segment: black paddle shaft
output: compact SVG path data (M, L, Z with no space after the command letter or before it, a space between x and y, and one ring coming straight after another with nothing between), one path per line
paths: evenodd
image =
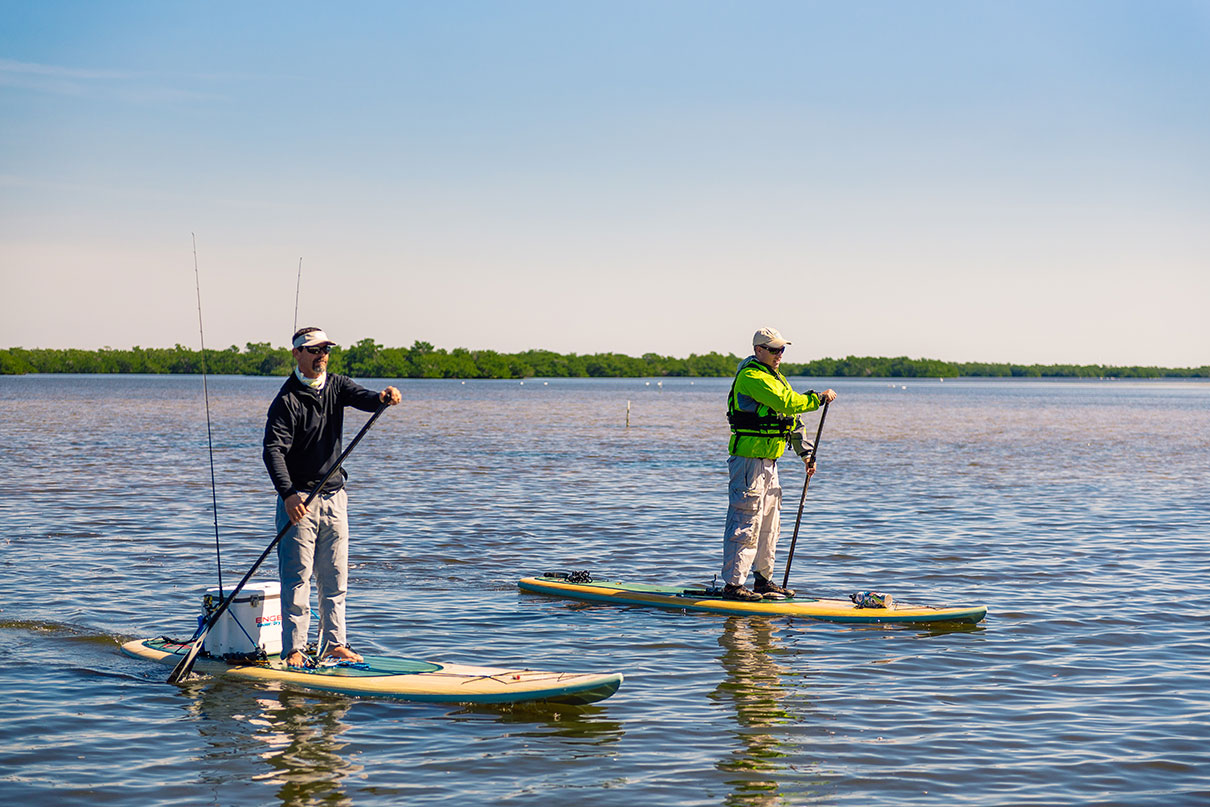
M797 539L810 478L808 473L804 479L804 483L797 514L792 540L787 557L782 587L788 587L790 571ZM818 449L829 402L825 402L819 420L816 437L812 449L809 464L814 464Z
M207 634L225 612L238 593L248 582L293 524L289 523L282 528L240 581L215 610L195 639L188 653L175 667L167 680L171 684L177 683L189 674ZM311 491L304 502L304 508L308 508L323 487L340 467L358 443L389 405L384 401L357 434L317 485Z

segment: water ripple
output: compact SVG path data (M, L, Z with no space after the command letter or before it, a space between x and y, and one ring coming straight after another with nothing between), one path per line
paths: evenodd
M718 572L725 504L725 380L490 382L399 382L407 403L384 416L349 463L352 523L350 621L358 647L453 662L624 671L628 681L615 697L592 707L475 708L386 702L201 678L176 688L163 684L164 670L117 654L126 637L191 633L199 592L215 580L214 531L200 381L188 378L0 377L0 472L11 482L0 554L7 584L0 625L9 652L0 672L6 707L0 726L0 770L13 803L116 805L226 803L337 804L646 804L1159 805L1210 803L1205 750L1210 704L1210 625L1201 604L1209 558L1210 386L1204 383L930 382L828 381L842 396L829 415L792 569L796 585L827 594L882 588L904 601L987 602L992 610L982 626L911 628L830 625L795 619L738 618L570 602L517 591L516 577L549 569L578 569L654 582L706 583ZM260 429L275 379L210 379L224 580L236 581L272 537L272 498L259 457ZM791 531L802 471L785 462L783 531Z

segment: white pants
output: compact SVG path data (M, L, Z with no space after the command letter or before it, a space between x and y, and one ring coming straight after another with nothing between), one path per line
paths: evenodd
M732 456L728 460L729 474L729 501L724 538L723 582L743 586L752 567L768 580L772 578L776 546L780 529L780 510L782 494L775 460Z
M294 651L305 651L309 632L310 612L310 579L313 572L316 578L319 608L319 646L321 654L328 647L346 644L345 611L348 545L347 496L343 488L335 493L317 496L311 505L305 518L286 532L278 546L279 573L283 611L283 659ZM289 521L280 495L277 499L277 524L280 531Z

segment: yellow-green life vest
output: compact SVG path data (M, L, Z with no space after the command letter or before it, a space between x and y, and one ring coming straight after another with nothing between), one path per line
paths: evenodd
M734 456L777 459L784 453L788 437L799 425L797 415L820 407L820 399L813 390L803 394L795 393L783 375L750 356L740 364L728 397L728 420L731 426L729 453Z

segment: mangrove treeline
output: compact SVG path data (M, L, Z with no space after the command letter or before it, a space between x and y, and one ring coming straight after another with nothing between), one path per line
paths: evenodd
M419 340L409 348L385 347L367 338L348 348L333 347L329 367L331 371L366 378L516 379L541 377L731 377L740 358L732 354L709 353L679 358L648 353L638 358L612 352L581 355L539 350L512 353L458 348L448 351ZM824 358L804 363L782 363L786 375L818 377L954 378L959 377L1210 378L1210 365L1193 368L1129 367L1094 365L1030 365L851 356L841 359ZM50 373L161 374L197 374L203 370L202 352L178 345L172 348L88 349L0 349L0 374ZM291 351L265 342L205 351L205 370L212 374L281 376L292 369Z

